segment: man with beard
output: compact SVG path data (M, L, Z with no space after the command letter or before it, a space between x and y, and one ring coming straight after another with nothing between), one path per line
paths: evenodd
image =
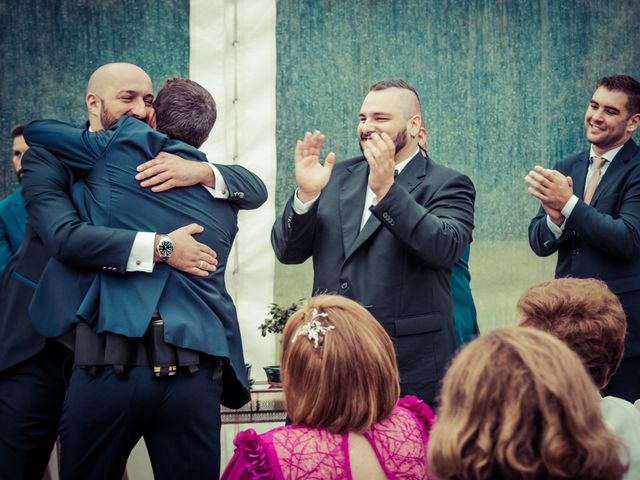
M628 326L623 360L619 368L603 391L605 395L611 395L633 402L640 397L640 149L631 137L640 124L640 82L629 76L621 75L600 78L584 117L584 128L590 149L561 161L552 170L538 166L525 177L529 193L540 200L541 204L538 214L529 224L529 242L532 249L539 257L558 253L555 277L600 278L619 298L627 316Z
M9 260L17 251L23 239L26 220L26 212L22 200L22 190L20 186L16 191L8 196L0 202L0 273L3 272ZM25 126L21 124L14 127L11 132L12 140L12 161L19 182L21 183L22 179L22 169L21 164L23 155L29 148L24 139L23 132Z
M24 190L42 199L29 208L29 215L22 244L7 266L0 283L0 410L0 479L42 479L58 430L58 424L66 391L67 373L72 364L68 339L46 339L35 331L27 309L47 263L52 258L78 268L79 272L106 271L124 278L124 272L151 272L154 268L155 234L90 225L83 222L70 198L71 192L81 184L61 162L43 148L30 148L24 159ZM100 108L107 109L114 118L128 115L147 121L153 112L151 80L143 70L130 64L112 64L105 72L99 99L87 96L90 130L101 130ZM178 270L205 277L216 268L215 252L191 236L202 231L202 227L191 224L169 233L175 249L167 263ZM181 161L192 174L191 180L201 174L203 184L211 180L212 168L191 162ZM161 180L175 179L174 186L186 185L189 175L172 167L163 172ZM61 295L65 298L79 291L71 286ZM38 166L38 173L29 175L28 163ZM157 178L146 179L154 184Z
M446 364L456 347L449 280L452 268L470 243L473 224L475 190L469 178L455 171L436 164L419 150L419 133L422 123L419 98L414 88L402 80L390 80L373 84L360 109L357 132L363 156L337 163L333 152L327 156L323 166L319 161L319 153L325 138L320 132L307 133L295 148L295 173L297 188L272 228L272 244L278 260L286 264L301 263L312 256L314 271L313 293L332 292L354 299L370 310L392 338L398 360L402 395L411 394L434 404Z

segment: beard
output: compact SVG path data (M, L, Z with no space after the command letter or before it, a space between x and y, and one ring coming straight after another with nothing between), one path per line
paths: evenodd
M102 101L102 108L100 114L100 122L104 130L108 130L112 125L116 123L118 119L109 112L105 105L104 101Z
M407 130L405 126L396 134L395 138L392 138L395 146L395 155L406 146L407 142ZM359 146L362 153L364 155L363 147L363 143L369 139L369 135L361 134L359 137Z

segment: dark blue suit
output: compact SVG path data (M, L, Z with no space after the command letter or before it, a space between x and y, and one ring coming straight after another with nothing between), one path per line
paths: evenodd
M579 199L567 221L562 235L557 239L547 226L546 214L542 208L531 222L529 228L529 243L534 252L542 257L558 252L556 277L599 278L618 296L626 312L628 325L624 357L620 368L604 392L633 402L640 397L640 150L633 140L629 140L617 154L603 176L589 205L582 201L589 162L589 150L557 163L555 169L572 178L574 183L573 192Z
M0 350L0 455L0 478L41 480L58 431L58 423L66 390L65 366L70 366L70 351L53 340L47 340L35 331L28 314L28 305L45 266L52 255L65 262L89 268L98 268L108 265L124 272L136 232L111 229L89 225L81 221L69 197L70 188L74 180L70 171L52 155L40 148L29 148L23 160L24 175L22 187L46 192L46 201L27 204L29 215L22 244L7 266L0 284L0 336L2 343Z
M249 400L240 335L234 304L225 289L224 274L228 255L237 230L237 212L239 208L255 208L266 200L266 189L259 179L241 167L218 166L231 194L229 200L214 200L202 186L175 189L158 195L140 188L134 177L137 165L164 151L199 160L207 160L200 152L184 143L173 141L132 117L124 117L108 131L90 133L59 122L49 121L33 122L26 127L25 136L29 144L46 147L74 169L88 172L84 179L84 189L74 193L74 197L83 216L97 224L151 231L168 232L194 221L205 227L198 240L212 247L218 253L218 270L205 278L181 273L164 264L156 265L153 274L130 274L125 277L114 275L107 270L95 275L86 275L53 261L45 270L31 310L34 323L40 332L53 336L63 333L81 318L97 332L109 331L131 337L141 337L146 330L153 311L157 308L164 321L166 343L229 359L231 369L224 378L223 403L236 408ZM77 290L80 295L67 294L60 302L60 285L64 286L64 279L79 275L83 287ZM207 399L195 399L204 401L211 410L217 408Z
M22 199L21 188L18 188L16 191L0 201L0 273L4 270L9 260L17 251L20 246L24 235L26 220L26 211L24 207Z

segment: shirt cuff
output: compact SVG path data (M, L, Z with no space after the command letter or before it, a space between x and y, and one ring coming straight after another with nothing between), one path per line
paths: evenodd
M576 195L572 195L565 205L562 209L561 212L565 218L567 220L570 216L578 201L578 197Z
M548 227L555 237L557 239L561 236L564 230L564 227L566 223L566 218L565 220L560 226L556 225L550 218L548 214L546 217L546 222Z
M127 264L126 271L129 272L144 272L151 273L154 267L153 256L155 237L155 232L138 232L135 237Z
M296 189L294 196L292 208L296 214L301 215L307 213L312 207L319 197L319 195L307 202L303 203L298 197L298 189Z
M223 199L229 199L229 193L227 188L226 183L222 175L215 165L207 162L207 163L212 169L215 180L215 187L213 188L203 185L207 190L214 198Z

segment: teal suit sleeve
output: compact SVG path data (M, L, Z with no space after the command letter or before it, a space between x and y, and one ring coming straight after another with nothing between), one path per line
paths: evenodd
M114 134L113 130L94 132L78 128L66 123L55 120L38 120L29 123L25 128L24 135L29 147L43 147L76 172L86 172L90 170L103 153Z
M261 206L267 199L267 191L266 187L260 178L248 169L238 165L227 165L215 164L226 184L229 192L229 201L233 203L240 209L255 209Z
M2 201L0 204L0 273L3 272L9 260L14 252L11 250L10 245L8 229L8 226L5 221L5 215L6 201Z
M69 196L73 177L68 169L54 156L46 150L38 147L31 147L24 156L22 165L24 170L23 184L23 196L29 217L34 229L40 237L47 251L58 260L71 266L92 268L115 267L109 271L124 273L132 245L137 232L90 225L82 221Z

